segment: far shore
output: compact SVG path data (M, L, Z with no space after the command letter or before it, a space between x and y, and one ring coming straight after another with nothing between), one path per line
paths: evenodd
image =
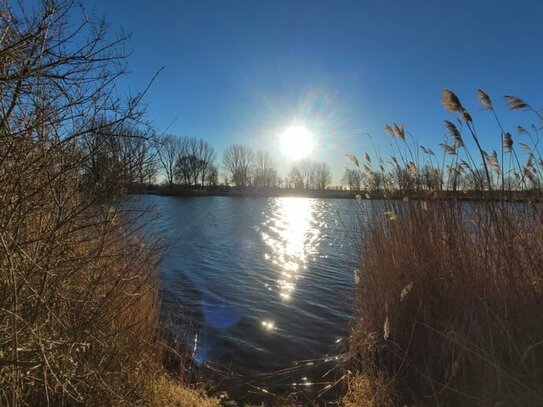
M240 188L225 186L219 186L212 188L188 188L176 185L172 187L164 186L148 185L150 186L139 186L130 188L129 192L133 194L150 194L168 196L191 197L225 196L228 197L296 197L317 198L340 199L355 199L357 195L365 196L366 192L362 191L354 191L335 189L324 189L326 190L312 189L280 188L258 188L254 187Z
M248 187L244 188L225 186L219 186L212 188L189 188L177 185L171 186L152 185L136 185L129 188L129 193L138 194L185 197L208 197L213 196L236 197L293 197L339 199L354 199L358 196L362 199L383 199L392 200L403 199L407 196L411 199L453 200L469 201L492 200L502 200L502 191L415 191L408 193L396 191L387 196L381 191L371 192L363 190L327 189L267 188ZM542 195L533 191L504 191L503 200L513 202L541 201Z

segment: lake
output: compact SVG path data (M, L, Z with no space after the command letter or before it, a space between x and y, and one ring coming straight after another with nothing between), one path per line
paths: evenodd
M247 385L257 394L269 392L286 393L304 388L320 391L324 388L317 384L332 380L333 375L321 376L338 364L336 356L344 351L354 307L353 269L356 265L353 232L360 206L355 200L295 198L245 198L211 197L184 198L149 195L141 198L146 204L153 204L160 218L151 224L153 231L170 247L160 269L162 311L174 323L185 348L189 349L196 364L216 366L223 373L229 373L244 378L238 387L227 381L229 393L247 394Z

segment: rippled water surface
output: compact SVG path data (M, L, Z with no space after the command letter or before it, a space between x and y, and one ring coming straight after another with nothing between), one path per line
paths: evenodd
M253 376L290 367L297 361L325 358L338 352L338 346L347 335L353 310L353 270L355 259L351 232L355 223L356 202L348 200L334 200L299 198L244 198L210 197L189 198L146 196L144 202L154 204L160 217L153 225L155 232L165 241L171 243L171 248L161 267L161 295L164 306L172 313L178 312L192 317L192 328L183 332L185 345L189 346L197 364L214 363L229 371L246 376ZM293 387L299 381L319 380L303 371L285 380Z

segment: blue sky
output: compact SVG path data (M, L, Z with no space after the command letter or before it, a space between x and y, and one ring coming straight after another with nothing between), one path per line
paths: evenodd
M133 33L129 63L131 74L121 84L128 89L142 89L161 66L166 66L147 95L149 119L161 130L170 126L170 133L205 138L220 152L229 144L240 143L270 150L284 175L290 163L280 152L276 135L293 120L302 121L317 137L318 145L310 158L329 162L337 182L348 163L344 153L362 154L372 148L368 137L353 134L370 132L375 144L386 154L391 140L383 131L384 123L401 122L423 143L433 147L442 142L445 132L441 120L452 117L440 105L440 91L445 87L453 89L473 114L485 145L490 150L500 148L500 132L491 122L489 112L478 112L476 89L481 88L488 92L512 130L518 124L531 123L528 113L506 112L501 96L512 93L539 107L543 107L542 79L543 1L352 1L133 1L87 0L94 13L105 16L114 32L120 28Z

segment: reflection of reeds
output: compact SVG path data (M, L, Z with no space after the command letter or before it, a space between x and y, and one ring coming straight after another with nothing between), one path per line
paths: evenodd
M487 153L477 144L488 166L489 177L469 158L460 157L463 145L450 162L451 166L463 160L463 173L476 174L482 200L469 203L452 200L437 200L439 193L419 187L418 196L421 200L393 201L366 201L373 215L360 228L360 282L357 286L358 319L352 331L351 350L355 364L361 373L353 379L345 401L363 403L376 396L384 402L370 405L519 405L541 405L543 401L543 274L543 220L539 203L542 159L532 152L523 166L513 159L506 166L496 153ZM443 96L446 107L464 117L465 110L452 92L446 91ZM511 109L533 110L517 98L507 97ZM505 154L515 151L511 134L503 132ZM526 200L522 203L506 202L512 194L522 190ZM480 92L479 96L484 107L492 110L491 98ZM490 176L490 170L498 175L498 168L516 180ZM383 175L397 188L394 172L388 172ZM451 185L450 175L440 172L444 185ZM491 200L485 199L491 190L498 191ZM415 191L418 185L415 180L411 185ZM418 163L417 168L425 167L425 163ZM423 177L419 171L413 178Z

